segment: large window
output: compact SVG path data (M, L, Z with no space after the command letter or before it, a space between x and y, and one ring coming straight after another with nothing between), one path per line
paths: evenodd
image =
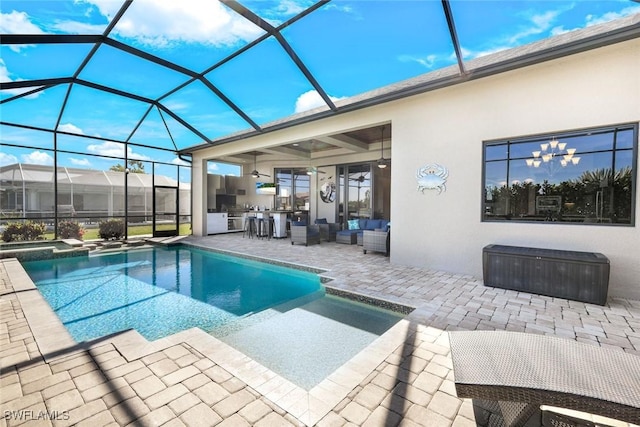
M390 167L380 169L370 162L361 164L339 165L337 169L338 175L337 202L337 213L338 221L346 227L349 219L390 219Z
M308 174L308 169L304 168L288 169L280 169L275 169L276 183L276 210L292 211L294 217L300 220L307 220L310 207L310 186L311 178Z
M484 176L483 221L526 221L569 222L599 224L634 225L635 184L638 132L638 125L623 125L614 127L591 129L503 141L484 142Z

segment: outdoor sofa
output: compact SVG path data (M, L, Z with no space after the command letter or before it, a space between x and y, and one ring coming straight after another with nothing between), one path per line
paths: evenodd
M349 228L344 230L338 231L336 234L336 243L355 244L362 245L363 231L366 230L370 230L389 231L390 221L383 219L359 219L357 220L352 220L348 221Z

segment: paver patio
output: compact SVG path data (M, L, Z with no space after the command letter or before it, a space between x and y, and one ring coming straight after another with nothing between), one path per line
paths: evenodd
M16 261L0 261L0 407L0 426L27 425L81 426L124 425L208 426L355 425L377 426L382 425L475 426L470 400L456 398L447 334L451 330L510 330L564 337L640 355L640 302L610 297L606 307L485 287L480 279L466 275L392 265L382 254L363 254L360 247L331 243L309 246L292 246L288 240L261 240L244 238L238 234L186 238L191 243L321 268L333 279L328 286L410 306L417 309L311 391L305 391L206 333L193 329L148 344L135 330L81 344L74 342Z

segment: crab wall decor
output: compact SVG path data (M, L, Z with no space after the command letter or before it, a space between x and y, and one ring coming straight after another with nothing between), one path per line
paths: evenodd
M424 190L437 190L440 195L442 191L446 191L446 181L448 177L448 172L447 168L437 163L428 164L418 169L416 175L418 185L416 189L424 194Z

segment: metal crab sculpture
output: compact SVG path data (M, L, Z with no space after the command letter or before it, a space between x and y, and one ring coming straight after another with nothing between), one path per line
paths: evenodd
M434 189L438 190L439 195L442 191L446 191L446 182L448 175L448 171L444 166L434 163L433 164L429 164L422 167L417 170L416 176L418 184L417 190L422 192L424 195L424 190L428 189L430 190Z

